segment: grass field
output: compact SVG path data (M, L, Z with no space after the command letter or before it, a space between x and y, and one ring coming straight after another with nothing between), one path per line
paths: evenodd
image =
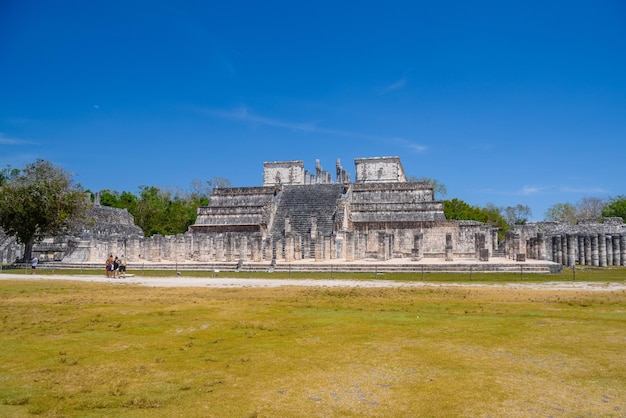
M626 291L600 292L474 288L256 288L222 289L200 288L148 288L139 286L53 281L1 281L0 288L0 416L167 417L310 417L520 416L525 417L626 416Z

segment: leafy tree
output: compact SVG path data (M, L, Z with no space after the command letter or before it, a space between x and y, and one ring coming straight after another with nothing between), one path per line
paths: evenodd
M608 203L604 207L602 210L602 216L607 217L620 217L626 221L626 195L621 195L614 198L609 199Z
M31 259L33 243L49 235L63 235L73 232L84 218L88 204L81 187L73 182L72 176L61 168L47 161L39 159L35 163L27 164L23 170L11 170L7 168L3 171L4 175L0 189L0 227L10 236L15 236L18 241L25 245L24 260Z
M192 182L191 191L172 189L163 189L153 186L140 186L138 195L125 191L121 193L108 190L100 191L100 201L102 205L126 209L133 215L136 225L140 227L147 237L155 234L170 235L183 233L194 223L197 215L197 207L208 205L210 190L215 183L225 187L229 182L225 178L214 182L210 181L204 182L196 181Z
M569 223L573 225L576 224L577 218L577 209L573 204L569 203L558 203L549 207L546 212L545 217L546 221L561 222L565 222Z
M102 190L100 193L100 204L104 206L117 207L119 207L119 194L116 192L106 189L108 190Z
M474 220L488 224L498 228L498 234L500 239L504 239L504 234L510 229L509 226L497 207L492 204L487 205L487 207L483 208L472 206L461 200L456 198L449 200L444 200L444 212L447 219L452 220Z

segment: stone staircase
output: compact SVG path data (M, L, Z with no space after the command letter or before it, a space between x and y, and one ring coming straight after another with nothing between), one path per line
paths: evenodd
M327 237L332 234L338 202L342 195L344 186L340 184L319 184L303 186L298 185L284 186L274 217L279 220L289 218L292 233L303 237L311 232L312 225L311 220L314 216L317 221L317 232ZM273 222L270 234L277 240L283 239L285 231L285 222Z

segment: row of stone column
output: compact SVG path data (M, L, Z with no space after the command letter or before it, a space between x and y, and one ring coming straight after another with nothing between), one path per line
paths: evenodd
M541 233L527 241L527 253L537 259L544 260L550 260L570 267L576 264L605 267L610 265L621 266L626 266L626 234L564 234L545 237Z

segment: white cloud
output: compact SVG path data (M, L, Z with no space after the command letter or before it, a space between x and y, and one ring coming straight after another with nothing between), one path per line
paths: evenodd
M526 196L530 195L537 194L547 189L535 186L523 186L520 192L522 195Z

